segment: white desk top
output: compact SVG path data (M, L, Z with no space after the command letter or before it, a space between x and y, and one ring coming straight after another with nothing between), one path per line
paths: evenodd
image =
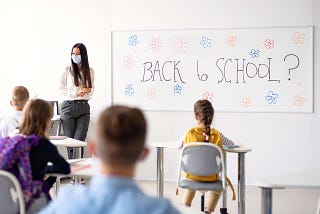
M68 162L70 163L71 169L71 173L67 176L75 176L86 177L90 177L94 175L94 171L92 165L92 158L85 158L83 159L78 159L68 160Z
M61 117L60 119L60 115L54 115L51 119L51 121L60 121Z
M95 174L94 168L92 164L93 163L92 158L84 158L82 159L75 159L67 160L70 165L71 170L70 174L69 174L49 173L48 175L56 176L61 178L62 177L68 177L72 176L79 177L91 177L97 174L96 172Z
M246 153L252 151L251 148L243 146L238 146L240 147L230 148L226 148L222 149L224 150L231 153Z
M55 140L51 139L50 141L56 146L71 147L86 147L87 145L87 143L85 142L70 138L66 138L64 139Z
M165 141L161 142L155 142L151 144L153 146L151 147L160 148L166 148L177 149L182 148L182 142L174 142L168 141Z
M315 188L320 189L320 169L315 169L313 170L305 171L281 176L277 176L259 180L255 184L260 187L269 188L310 188L314 189Z

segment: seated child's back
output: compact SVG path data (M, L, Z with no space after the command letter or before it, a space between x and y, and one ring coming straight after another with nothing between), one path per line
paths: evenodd
M52 202L48 207L41 212L42 214L51 213L64 213L117 214L174 214L179 213L168 200L161 198L149 197L143 193L133 180L136 163L147 156L148 151L145 147L145 141L147 124L142 112L138 109L121 106L114 106L105 110L99 117L96 132L96 141L91 145L94 152L101 160L101 175L94 177L88 186L80 186L72 187L62 190L58 195L57 199Z

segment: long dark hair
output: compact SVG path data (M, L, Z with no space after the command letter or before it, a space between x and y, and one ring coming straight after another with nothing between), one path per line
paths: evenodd
M82 71L79 71L78 68L77 64L73 62L72 58L71 60L71 73L73 77L73 81L76 86L83 85L88 88L92 88L92 83L91 79L89 63L88 59L87 50L84 44L80 43L76 43L72 48L71 51L71 55L74 48L79 48L81 57L81 61Z
M214 109L210 101L206 100L198 100L194 105L194 113L195 115L199 121L199 122L203 123L205 127L204 134L206 138L206 142L209 142L210 134L210 127L213 119L214 113Z

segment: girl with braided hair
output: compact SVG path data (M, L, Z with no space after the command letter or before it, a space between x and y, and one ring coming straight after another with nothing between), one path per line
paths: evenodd
M198 126L189 130L186 135L183 142L184 145L188 143L195 142L204 142L213 143L217 145L222 149L222 145L230 147L234 147L235 143L230 140L217 130L211 127L212 122L214 114L214 110L212 104L207 100L198 100L194 105L194 110L195 118ZM205 212L209 213L213 212L218 202L220 197L221 191L211 191L205 208ZM205 176L197 176L190 174L186 174L186 178L198 181L214 181L219 179L219 175ZM195 191L186 189L185 190L182 204L186 206L191 206L192 201L195 195ZM235 201L235 193L231 182L227 179L229 184L233 191L233 198Z

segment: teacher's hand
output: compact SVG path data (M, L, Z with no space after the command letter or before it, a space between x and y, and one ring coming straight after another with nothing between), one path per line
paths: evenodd
M79 91L77 94L78 97L81 97L85 95L87 93Z
M86 94L91 92L91 88L82 88L78 91L77 96L83 97L81 96L84 96Z
M86 93L90 93L91 92L91 88L82 88L81 90Z

